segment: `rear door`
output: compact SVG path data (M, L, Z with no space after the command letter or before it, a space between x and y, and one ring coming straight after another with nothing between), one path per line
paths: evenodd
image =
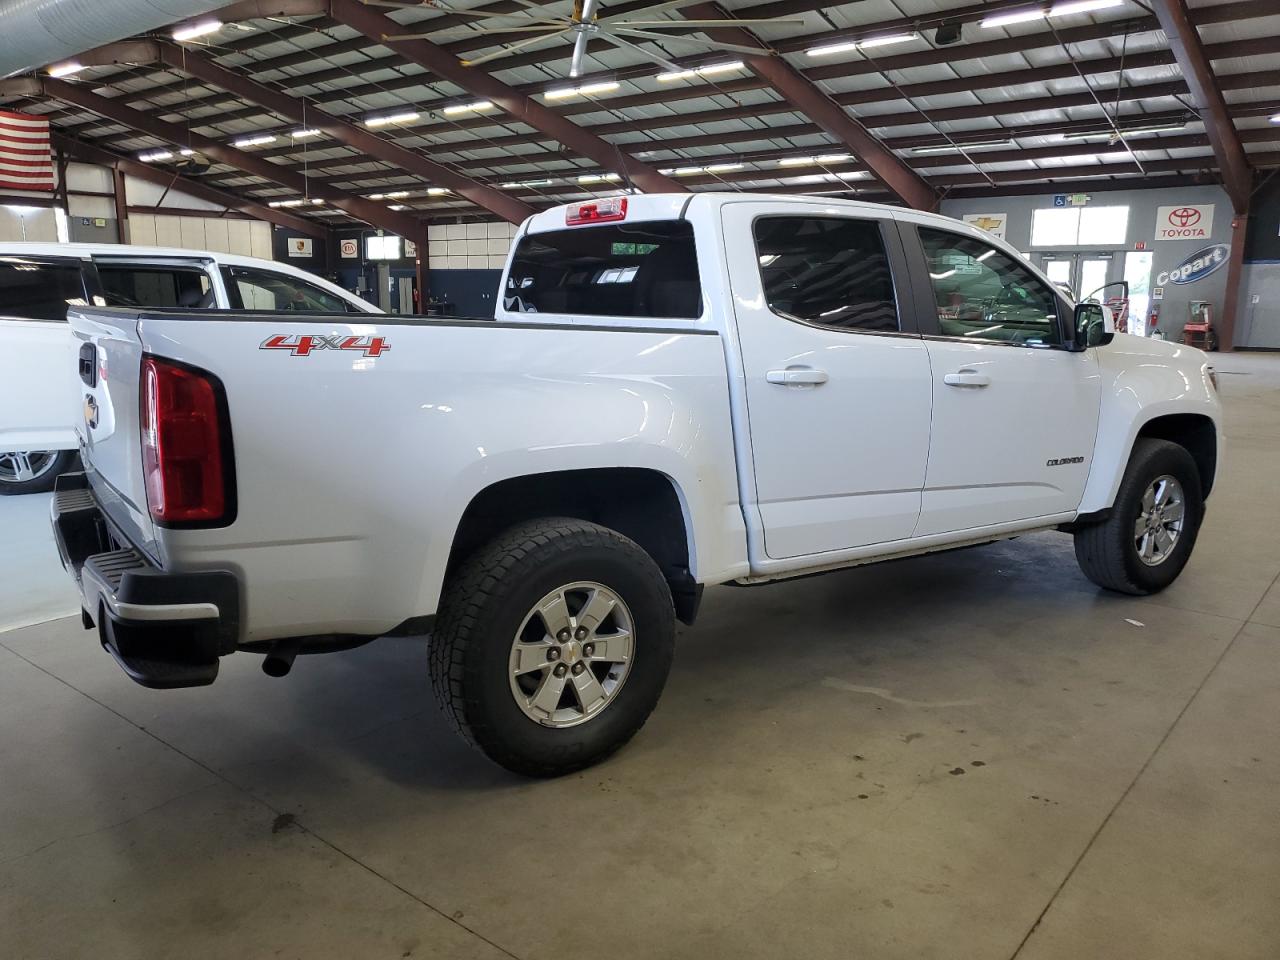
M1090 468L1097 428L1101 386L1095 351L1069 352L1064 347L1064 324L1069 322L1070 306L1018 256L965 233L903 223L903 240L917 267L920 326L925 333L932 368L933 430L917 537L1072 513L1079 505Z
M907 273L895 222L891 217L844 213L840 207L750 200L723 207L725 243L745 382L756 498L768 558L794 558L909 538L918 518L929 443L931 393L928 352L914 327Z

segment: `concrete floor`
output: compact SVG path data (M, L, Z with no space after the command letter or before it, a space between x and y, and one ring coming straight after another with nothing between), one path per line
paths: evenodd
M666 696L641 736L606 765L556 782L526 782L505 774L452 738L429 698L422 640L386 640L348 653L304 659L285 682L264 677L255 656L233 656L212 688L162 693L131 685L73 618L0 633L0 955L4 958L310 957L911 958L1029 960L1280 957L1280 585L1280 497L1280 356L1220 357L1229 420L1230 452L1194 560L1176 586L1157 598L1127 599L1098 593L1077 571L1068 537L1053 535L763 588L710 590L699 627L685 632ZM29 560L10 551L0 573L6 622L23 620L12 585ZM8 533L30 505L0 502L0 529Z

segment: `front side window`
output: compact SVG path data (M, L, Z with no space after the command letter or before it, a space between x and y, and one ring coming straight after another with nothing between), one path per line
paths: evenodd
M1025 264L978 239L933 229L920 228L919 233L924 249L930 279L935 296L941 335L974 340L991 340L1028 345L1061 345L1057 297Z
M81 268L78 262L53 263L16 258L0 258L0 316L47 321L66 321L68 306L83 306L87 303Z
M233 303L241 309L271 311L328 312L359 312L357 307L344 299L318 286L288 275L252 268L233 266L225 269L224 274Z
M783 317L836 328L870 331L898 331L899 327L892 277L878 222L834 217L767 217L757 220L754 229L765 299L771 311Z
M190 266L164 266L117 264L98 261L97 267L107 304L111 306L210 309L216 306L215 296L209 275L201 268Z
M685 221L656 221L641 223L600 225L525 235L518 244L503 292L504 308L514 312L604 316L696 319L701 313L701 289L692 225Z

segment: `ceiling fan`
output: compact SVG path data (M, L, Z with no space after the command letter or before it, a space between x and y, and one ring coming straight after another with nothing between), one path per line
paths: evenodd
M473 37L479 34L505 34L526 33L530 36L475 58L460 60L464 66L476 66L513 54L521 49L554 37L573 37L573 50L568 77L575 78L582 74L588 45L592 38L598 38L621 48L633 50L672 71L681 71L681 67L660 54L639 44L657 41L691 46L702 52L733 52L749 55L767 55L772 52L765 48L718 42L680 34L668 34L659 31L730 25L804 25L804 19L792 17L732 20L662 19L654 15L700 2L696 0L667 0L624 13L600 15L600 0L574 0L571 13L557 15L531 0L515 0L527 10L517 13L497 13L474 9L453 9L442 0L423 0L417 3L398 0L362 0L368 5L408 9L430 7L456 15L482 18L490 24L477 29L467 27L425 32L384 35L383 40L436 39L451 37Z

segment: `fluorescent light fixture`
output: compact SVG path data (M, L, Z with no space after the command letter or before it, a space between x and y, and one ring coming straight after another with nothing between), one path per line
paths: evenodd
M791 184L806 184L829 183L861 179L869 175L864 171L850 171L841 173L817 173L804 175L787 179L783 182Z
M408 196L410 191L406 190L391 191L393 192L370 194L367 198L371 200L394 199L400 198Z
M913 33L901 34L887 35L869 38L859 41L859 47L862 49L867 49L904 42L916 39L917 34Z
M588 96L593 94L610 92L619 88L620 83L612 81L604 81L573 87L558 88L544 92L543 97L547 100L558 100L576 96Z
M173 155L172 151L165 149L161 149L139 154L138 159L142 162L152 162L170 159Z
M494 105L491 101L483 100L469 103L451 105L444 108L443 113L449 116L492 109Z
M292 131L290 134L291 139L296 140L305 139L322 135L322 131L318 129L309 128Z
M917 147L912 149L912 153L918 155L947 153L965 151L976 149L1008 145L1011 141L1007 139L1001 139L978 142Z
M1280 113L1277 113L1269 118L1269 122L1276 124L1280 124Z
M268 206L274 208L284 208L300 206L308 202L303 199L289 199L287 200L270 201Z
M521 189L548 186L554 182L550 179L543 179L539 180L535 180L519 182L508 182L501 185L503 189Z
M811 156L788 157L778 160L779 165L784 167L805 166L821 164L845 162L852 159L850 154L839 153Z
M740 170L744 168L744 163L720 163L709 165L704 168L706 173L716 174Z
M744 69L744 64L741 60L723 63L711 64L686 70L666 72L657 75L655 79L661 82L670 82L678 80L712 76Z
M233 141L232 146L238 148L252 147L266 144L274 142L277 138L275 134L261 134L246 137Z
M414 111L403 111L401 112L367 118L365 122L366 127L375 128L396 124L410 122L419 118L420 114Z
M813 57L821 57L850 52L859 49L866 49L889 45L916 39L919 34L913 33L886 35L857 40L840 41L821 45L806 50L807 55Z
M448 188L438 187L431 187L427 189L427 194L430 196L438 196L445 195L451 192Z
M601 174L590 174L582 175L577 178L577 182L581 184L618 181L621 180L621 175L617 173L605 173Z
M83 65L77 61L70 61L51 66L47 70L47 74L53 78L61 78L73 75L85 69Z
M402 211L408 209L408 205L404 204L393 204L389 206L389 210L398 211Z
M1044 8L1038 7L1026 9L1014 10L992 15L982 20L980 25L984 28L990 28L1043 19L1048 15Z
M1185 130L1185 123L1177 123L1123 128L1119 128L1119 134L1123 136L1138 134L1179 131ZM1064 140L1101 138L1111 140L1118 139L1115 130L1098 130L1097 131L1064 133L1059 135L1060 139Z
M187 157L193 156L195 154L195 150L188 148L184 148L179 151L180 156Z
M323 205L326 201L320 198L313 198L310 202L314 205Z
M222 22L216 19L208 19L182 25L174 29L171 35L176 42L185 42L216 32L222 28Z
M1063 2L1055 3L1050 9L1049 16L1058 16L1088 12L1120 6L1125 0L1063 0Z
M836 43L822 45L806 50L806 54L811 57L820 57L855 51L858 46L857 41L845 41Z

